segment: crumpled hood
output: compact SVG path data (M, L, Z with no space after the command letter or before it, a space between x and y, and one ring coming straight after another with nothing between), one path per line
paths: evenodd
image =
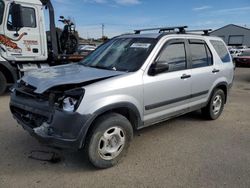
M78 84L99 79L103 79L107 78L124 74L124 72L115 71L92 68L77 64L68 64L70 65L65 65L52 67L38 70L32 71L26 74L22 79L24 82L36 88L35 92L40 94L53 87L62 85L73 84Z

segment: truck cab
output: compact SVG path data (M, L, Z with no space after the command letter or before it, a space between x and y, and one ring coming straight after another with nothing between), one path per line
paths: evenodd
M6 91L7 87L12 85L19 79L29 71L46 67L69 63L81 60L83 56L72 53L72 49L76 49L78 45L77 39L72 31L64 30L68 28L66 24L61 34L57 30L55 24L54 8L50 0L0 0L0 95ZM49 31L46 33L44 10L48 8L49 18ZM71 50L71 53L67 53L62 49L61 40L64 42L66 48ZM70 19L66 21L69 23ZM73 26L74 24L69 25Z
M48 58L47 45L44 16L43 10L44 8L40 0L18 0L14 1L6 0L0 0L0 48L1 48L0 52L1 60L12 61L16 62L17 61L21 62L34 61L43 61Z

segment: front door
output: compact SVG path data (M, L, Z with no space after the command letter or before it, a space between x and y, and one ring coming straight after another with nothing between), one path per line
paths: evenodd
M157 58L155 62L162 63L169 63L169 70L163 73L154 76L150 76L146 72L143 79L144 81L144 118L145 126L163 120L180 113L188 109L190 100L191 92L191 70L187 69L188 66L187 61L186 49L186 45L184 40L175 39L169 41L164 45Z
M7 19L5 24L4 31L6 39L9 40L9 45L5 45L6 53L6 54L9 60L12 56L14 59L12 60L25 61L26 61L30 59L34 60L39 58L42 54L42 45L41 43L42 35L40 31L40 24L39 26L40 20L38 16L39 12L38 7L27 4L23 5L22 6L22 14L24 27L20 28L17 33L16 30L12 25L13 20L12 19L12 4L11 2L8 6L8 8Z

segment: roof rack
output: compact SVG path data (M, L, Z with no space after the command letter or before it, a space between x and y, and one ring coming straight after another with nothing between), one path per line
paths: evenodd
M177 29L179 30L178 33L185 33L185 29L189 27L187 26L178 26L174 27L169 27L155 28L141 29L133 31L136 33L134 34L140 34L141 32L148 31L152 31L159 30L159 33L167 31L169 32L174 31Z
M188 33L197 32L203 32L204 34L203 35L209 36L209 33L213 30L211 29L203 29L199 30L189 30L185 31Z

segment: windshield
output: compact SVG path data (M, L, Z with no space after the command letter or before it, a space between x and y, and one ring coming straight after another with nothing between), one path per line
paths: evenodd
M242 56L250 56L250 51L244 51L239 55Z
M155 45L156 39L146 38L115 38L104 44L97 49L84 59L80 64L91 67L103 69L113 70L115 71L134 72L140 69L149 55Z
M2 23L4 10L4 2L1 0L0 1L0 26Z

